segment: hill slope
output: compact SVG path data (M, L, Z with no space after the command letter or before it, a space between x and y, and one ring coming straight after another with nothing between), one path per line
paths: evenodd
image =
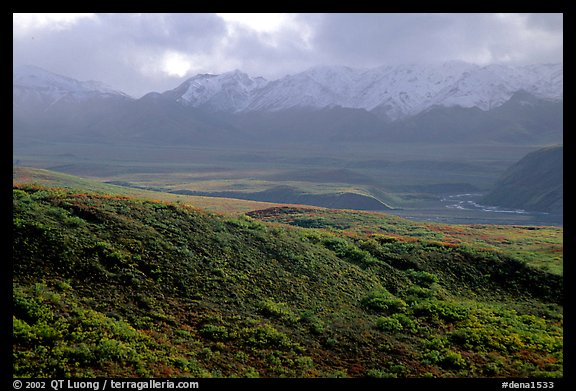
M14 339L14 376L64 377L185 376L297 377L358 376L393 377L420 376L562 376L562 279L497 253L434 242L407 240L380 235L341 234L261 223L247 217L230 218L211 215L185 206L106 195L21 185L13 191Z
M432 240L452 244L462 244L479 249L490 248L519 259L531 265L559 275L563 275L563 231L561 227L541 226L471 225L449 225L404 219L387 213L345 210L327 209L304 205L289 205L229 198L184 195L111 184L52 171L27 167L13 167L13 185L33 185L51 188L80 189L84 192L90 192L155 201L170 202L224 215L237 216L245 214L260 221L293 225L306 228L318 228L351 232L368 235L377 233L390 236L396 236L404 240L421 239ZM313 170L309 170L310 179L316 181L317 177ZM339 170L332 173L340 177L348 174ZM300 175L297 179L307 179L301 173L296 172L291 175Z
M133 197L141 199L179 203L190 205L203 210L225 214L240 214L245 212L277 206L282 204L217 197L182 195L117 185L79 177L54 171L28 167L13 167L13 184L17 185L26 184L33 184L51 188L59 188L76 189L103 194L113 194L120 196Z
M561 212L563 208L563 146L555 146L538 150L527 155L507 170L495 186L494 190L485 196L482 201L485 204L502 206L512 208L546 212Z

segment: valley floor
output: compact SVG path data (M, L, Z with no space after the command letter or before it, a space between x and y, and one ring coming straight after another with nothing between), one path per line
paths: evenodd
M541 146L521 145L382 144L376 145L348 143L325 149L320 145L259 148L255 146L236 148L216 148L186 146L112 145L89 143L60 142L46 143L31 139L14 143L14 162L17 167L37 167L140 190L158 191L162 198L170 197L167 193L229 198L276 203L304 204L322 207L384 211L415 220L448 223L475 224L563 225L563 214L524 213L508 212L498 209L477 208L469 204L456 205L457 201L451 198L467 194L482 194L488 191L506 169L524 155Z

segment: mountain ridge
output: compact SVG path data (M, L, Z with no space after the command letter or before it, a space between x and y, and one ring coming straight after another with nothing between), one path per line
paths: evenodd
M138 100L95 82L82 82L33 67L16 67L13 72L13 126L15 137L135 141L142 142L250 145L255 143L348 141L371 142L404 142L418 136L424 140L439 136L439 141L464 142L493 141L497 142L562 143L563 64L556 64L515 67L490 65L485 67L458 62L434 66L386 66L364 70L334 66L319 67L271 81L236 70L218 75L204 74L187 79L176 88L161 93L150 92ZM525 100L534 106L532 110L510 104L522 90L532 98Z
M115 96L119 96L132 99L129 95L121 91L115 89L102 82L93 80L85 81L81 81L51 72L39 67L31 65L21 65L13 67L13 88L20 92L29 91L37 91L42 92L45 97L51 98L49 104L53 104L67 95L72 95L77 99L81 100L96 94Z
M247 105L245 101L233 108L233 112L268 111L277 111L295 108L309 108L320 109L337 106L375 111L393 121L417 114L433 106L445 106L478 107L484 111L500 106L519 90L525 90L540 98L556 100L562 99L563 66L559 64L545 64L526 66L487 65L482 67L477 65L458 62L451 62L436 66L406 65L380 67L364 70L341 66L330 66L314 67L305 71L262 84L252 91L252 99ZM178 88L196 78L195 76L182 83ZM246 80L252 80L248 75L241 73ZM204 95L203 99L209 101L212 97Z
M483 198L482 202L488 204L544 212L562 212L563 208L563 145L543 148L528 154L509 168L495 185L493 190Z
M187 79L174 88L160 93L186 106L206 108L215 111L239 112L250 111L274 111L305 107L319 109L337 106L386 113L391 121L419 113L433 106L445 106L478 107L485 111L499 106L505 102L517 91L524 90L540 98L558 100L563 99L563 64L536 64L516 66L494 64L483 66L462 62L447 62L440 65L419 65L413 64L360 69L343 66L317 66L301 72L270 81L260 77L252 77L239 70L216 74L199 74ZM58 90L66 90L65 83L70 91L88 91L129 96L99 82L80 82L65 76L61 76L34 66L16 66L13 71L13 85L21 87L46 87L42 80L51 80Z

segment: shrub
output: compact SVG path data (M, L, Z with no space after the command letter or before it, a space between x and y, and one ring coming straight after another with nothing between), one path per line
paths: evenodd
M372 378L397 378L397 376L395 373L391 373L381 369L371 369L366 372L366 376Z
M499 376L504 366L503 362L499 361L501 362L490 362L483 366L483 372L488 376Z
M470 311L468 307L456 303L435 300L431 301L427 301L416 304L413 308L414 315L425 317L431 320L442 320L452 322L461 321L468 318Z
M367 266L372 265L378 262L369 252L361 249L341 238L332 237L324 240L324 246L335 253L340 258L348 262L360 265L361 266Z
M469 350L480 351L484 351L487 349L492 349L494 348L493 344L490 344L490 338L483 328L478 328L464 327L454 331L449 334L449 339L454 343L460 346L465 349Z
M37 338L31 326L27 323L13 316L13 338L19 342L27 344L32 342Z
M226 340L229 336L227 328L223 326L208 324L200 329L200 334L210 339L217 340Z
M434 349L429 351L424 355L421 362L427 365L433 365L437 364L442 360L442 356L439 350Z
M64 281L60 281L55 285L62 291L69 291L74 289L72 287L68 282Z
M418 285L412 285L406 292L408 301L416 301L419 299L428 299L433 298L436 296L436 292L429 288L425 288Z
M268 299L261 303L260 302L261 312L266 316L277 318L289 323L293 323L298 321L299 317L293 313L289 306L285 303L277 303L270 299Z
M302 370L305 371L312 369L314 366L314 362L312 358L308 356L300 356L302 357L297 357L294 361L296 366Z
M98 360L101 362L112 360L117 361L128 361L132 359L137 356L136 350L130 345L120 341L112 339L102 339L96 347L95 354Z
M446 338L444 337L433 337L435 338L428 339L424 341L424 346L426 349L433 350L441 350L443 349L447 346L448 342Z
M401 331L403 330L403 326L398 319L397 319L390 317L379 317L376 322L376 326L382 331L389 332L396 332Z
M423 356L422 363L429 365L439 365L447 369L464 369L467 365L466 360L462 357L460 353L449 350L431 350Z
M424 271L416 271L412 269L405 270L407 276L419 286L425 288L430 288L433 284L438 282L439 278L435 274Z
M399 312L405 312L409 306L403 300L396 297L387 291L385 290L379 290L374 292L373 292L362 301L363 305L370 309L380 312L394 313Z
M265 348L290 349L299 346L292 342L288 336L268 324L264 324L253 328L246 328L242 330L241 334L246 345L254 347Z
M301 321L305 323L309 326L310 330L313 334L319 335L324 333L325 329L325 325L323 321L311 312L304 312L306 313L302 314Z
M418 328L417 323L404 313L394 313L390 318L397 320L402 326L404 330L407 330L412 332L416 332Z
M447 351L443 356L441 361L441 365L446 368L450 368L459 369L466 368L467 364L466 360L462 357L460 353L452 351Z
M256 369L252 367L248 367L244 372L242 376L242 377L247 378L259 378L260 376L260 375Z

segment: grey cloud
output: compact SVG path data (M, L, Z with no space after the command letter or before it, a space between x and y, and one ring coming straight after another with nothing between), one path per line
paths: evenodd
M153 45L182 50L208 50L220 36L226 35L226 26L222 19L213 14L139 14L135 15L125 14L120 16L112 14L100 16L102 20L117 31L122 33L138 45L149 46Z
M539 58L538 52L548 50L544 47L539 48L531 47L521 40L524 31L517 31L518 27L507 22L506 18L500 18L493 14L326 14L321 17L315 30L314 43L317 52L327 60L358 65L365 64L376 65L390 63L423 62L432 62L454 60L478 61L482 54L491 61L503 61L508 58L507 51L526 61ZM534 25L542 26L557 25L557 15L549 16L536 15L530 17ZM530 24L521 27L529 28ZM560 54L556 57L561 59Z
M154 68L167 50L189 55L198 61L193 70L216 73L239 68L251 74L274 78L301 71L315 65L346 65L356 67L371 67L389 64L461 60L475 62L562 62L563 14L531 14L498 16L494 14L300 14L295 16L292 23L274 33L263 33L239 26L230 31L224 20L214 14L99 14L96 18L82 20L68 29L35 31L33 35L13 37L13 57L15 63L31 63L82 80L93 79L102 81L136 96L152 90L161 91L176 87L183 79L169 76Z
M151 90L173 88L175 81L168 77L140 72L161 57L166 50L171 50L189 53L209 51L217 40L226 34L226 27L223 21L214 14L100 14L97 19L82 21L69 30L45 30L24 38L13 41L13 53L15 61L22 63L29 63L41 66L53 71L81 79L98 79L137 96Z
M563 14L553 13L532 13L527 15L527 23L531 26L540 29L553 32L563 32Z

